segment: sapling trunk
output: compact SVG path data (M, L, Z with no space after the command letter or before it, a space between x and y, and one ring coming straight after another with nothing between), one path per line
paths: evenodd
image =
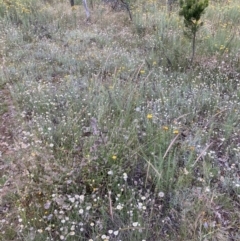
M85 10L87 18L88 21L90 17L90 14L87 3L87 0L83 0L83 3Z
M193 32L192 43L192 50L191 65L192 65L194 58L195 54L196 42L196 36L197 32Z
M85 10L87 18L88 21L90 17L90 12L87 4L87 0L82 0ZM74 0L70 0L70 3L72 7L75 5ZM91 2L92 4L92 1Z
M70 0L71 7L72 6L74 6L74 0Z

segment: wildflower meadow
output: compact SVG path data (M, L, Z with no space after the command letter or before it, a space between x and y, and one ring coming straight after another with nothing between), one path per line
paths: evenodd
M75 0L73 7L68 0L0 0L0 241L60 241L220 241L240 241L240 36L240 0L184 0L180 1L146 0L117 1L87 0L90 16L87 20L82 2Z

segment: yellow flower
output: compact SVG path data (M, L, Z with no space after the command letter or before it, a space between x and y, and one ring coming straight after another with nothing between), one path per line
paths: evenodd
M169 128L167 126L163 126L164 131L165 130L168 130Z
M224 50L225 48L225 46L221 45L220 48L220 50Z
M153 117L153 115L152 114L148 114L147 117L148 119L152 119Z
M145 73L145 70L141 70L140 73L143 74Z
M179 134L179 131L178 130L174 130L173 133L174 134Z
M112 157L113 160L116 160L117 158L116 154L115 156L114 154Z
M195 147L193 146L189 146L189 149L192 151L196 150L195 149Z

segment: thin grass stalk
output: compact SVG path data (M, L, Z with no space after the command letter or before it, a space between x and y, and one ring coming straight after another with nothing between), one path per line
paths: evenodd
M179 136L180 134L180 133L176 135L178 136L175 136L175 137L171 142L168 147L163 157L163 160L165 158L173 145Z
M210 144L206 146L206 147L200 154L197 158L193 165L192 166L193 168L196 164L208 149L213 143L212 141Z

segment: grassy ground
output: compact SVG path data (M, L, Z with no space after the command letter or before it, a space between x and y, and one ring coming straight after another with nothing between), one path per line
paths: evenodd
M193 65L189 64L191 53L191 41L185 37L183 19L178 16L179 6L174 4L171 12L167 11L165 1L132 1L131 6L133 18L131 23L127 11L115 12L108 6L96 1L91 12L91 22L85 22L84 8L80 4L71 9L68 1L0 0L0 59L3 64L0 73L1 98L0 113L5 119L3 137L8 129L12 134L8 141L0 138L0 194L0 240L45 240L106 240L121 241L191 240L236 241L240 239L240 182L239 178L240 142L240 82L240 5L238 0L226 1L211 1L202 20L204 24L198 33L196 55ZM14 107L14 114L5 115ZM6 150L6 145L11 145L11 151Z

